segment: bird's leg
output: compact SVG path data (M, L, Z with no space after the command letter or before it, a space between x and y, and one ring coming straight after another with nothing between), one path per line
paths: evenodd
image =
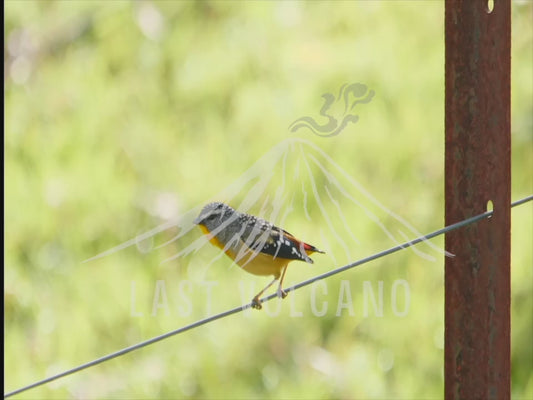
M287 265L286 265L283 270L279 284L277 291L277 296L283 299L287 296L287 293L283 290L282 286L285 275L287 269Z
M264 292L274 284L274 282L278 280L278 278L276 277L263 289L252 299L252 308L260 310L262 307L261 302L259 298Z

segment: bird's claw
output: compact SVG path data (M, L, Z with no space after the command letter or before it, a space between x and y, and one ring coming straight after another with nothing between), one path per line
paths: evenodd
M285 292L280 286L277 291L277 296L280 298L284 299L288 295L287 292Z
M259 310L263 309L262 308L261 302L258 297L254 297L252 300L252 308Z

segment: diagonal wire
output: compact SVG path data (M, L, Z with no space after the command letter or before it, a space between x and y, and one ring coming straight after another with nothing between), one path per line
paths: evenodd
M251 307L253 303L249 303L206 318L180 328L152 338L112 353L36 382L10 392L4 394L4 398L12 396L88 368L102 363L147 346L173 336L206 324L211 322L243 311ZM483 213L466 219L412 240L346 265L301 282L284 290L288 293L309 285L315 282L340 273L347 270L410 247L422 242L490 217L493 215L494 211L487 211ZM533 194L520 200L511 203L511 207L518 206L533 200ZM278 294L272 294L261 299L261 302L271 301Z

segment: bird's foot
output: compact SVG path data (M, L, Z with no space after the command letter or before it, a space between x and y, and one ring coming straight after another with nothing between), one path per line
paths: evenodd
M262 308L261 302L258 297L254 297L252 300L252 308L259 310L263 309Z
M282 286L278 287L277 294L278 297L283 299L288 296L287 292L284 291L281 287Z

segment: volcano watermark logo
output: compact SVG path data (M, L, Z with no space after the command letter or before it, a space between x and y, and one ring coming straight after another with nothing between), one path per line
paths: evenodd
M293 231L301 241L314 244L326 254L315 253L317 273L351 264L376 247L376 235L366 235L369 228L379 233L379 244L398 246L412 238L423 236L419 230L377 198L349 172L343 168L340 154L330 154L322 147L308 139L289 137L274 145L244 169L240 176L197 206L184 212L167 213L168 193L155 197L149 210L161 208L166 211L155 213L163 217L163 223L87 260L96 260L134 245L142 255L160 253L160 264L170 263L179 265L184 271L181 279L173 297L177 304L178 315L188 316L192 311L195 303L209 314L218 303L211 302L216 286L200 285L194 291L199 295L192 295L192 282L209 282L213 275L210 268L241 268L245 274L247 263L237 264L239 254L246 254L249 260L271 256L272 262L278 262L265 248L281 237L290 238ZM337 96L327 92L322 96L325 100L317 118L327 120L323 125L310 116L297 119L289 126L292 133L304 128L321 137L338 136L347 126L358 121L359 117L354 112L358 104L368 104L376 93L362 83L342 84ZM211 245L212 234L223 232L236 218L228 218L205 236L195 223L205 205L213 201L230 205L233 211L250 214L246 220L257 221L256 216L270 222L275 228L261 230L262 222L257 228L245 225L233 230L230 241L226 233L223 251ZM357 307L353 307L352 292L347 281L339 286L327 288L321 282L312 287L309 309L314 316L333 314L337 316L357 314ZM390 287L391 311L394 316L408 315L410 302L410 288L406 280L399 280ZM144 296L152 311L144 310L143 315L167 314L171 301L162 280L157 282L152 295ZM375 315L383 315L382 285L378 283L377 287L366 284L358 291L363 293L362 315L367 315L371 305ZM425 238L417 247L409 246L410 250L423 259L433 262L437 261L436 255L452 256ZM213 165L206 165L206 179L220 167ZM241 298L242 303L250 302L254 293L247 291ZM132 315L139 315L136 301L132 300ZM396 303L397 294L404 294L405 304ZM295 295L290 294L288 303L292 311ZM277 314L278 310L269 309L267 304L265 313ZM249 275L250 282L259 282L259 278ZM225 254L235 253L235 258L231 261ZM136 288L132 286L132 299L136 296ZM276 232L285 232L285 236L275 236ZM259 267L257 275L266 275ZM343 136L331 140L343 141ZM273 302L272 308L281 305ZM296 317L299 311L290 312Z
M302 117L296 120L289 126L289 130L294 133L302 128L306 128L316 135L323 137L330 137L338 135L345 129L349 122L355 123L359 120L359 116L353 113L355 106L359 104L366 104L370 102L375 94L374 90L369 90L366 85L359 83L354 83L349 85L345 84L341 86L337 98L331 93L323 93L324 103L318 114L328 121L321 125L313 118L309 116Z

